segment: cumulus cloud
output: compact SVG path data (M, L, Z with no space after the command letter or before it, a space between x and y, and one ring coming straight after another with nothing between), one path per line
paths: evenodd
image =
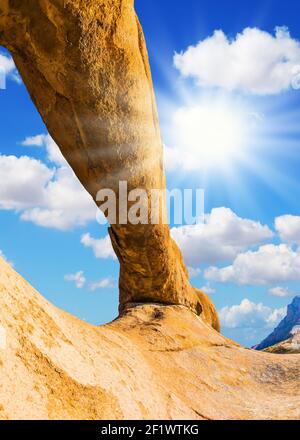
M65 275L64 280L68 282L74 282L76 287L76 288L81 289L86 285L87 281L83 271L78 271L78 272ZM114 288L115 286L113 280L109 278L104 278L100 280L89 284L89 290L93 291L93 292L97 290L109 288Z
M38 160L27 156L18 157L0 155L0 180L6 184L0 186L0 209L18 211L22 220L32 222L42 227L53 228L65 231L78 226L83 226L96 219L97 208L91 197L85 190L63 157L58 147L49 135L38 135L25 139L21 144L25 146L44 147L47 153L48 160L54 164L52 168Z
M112 246L111 241L109 235L105 237L100 239L96 239L92 237L88 232L81 237L81 242L85 247L90 248L92 249L96 258L103 259L107 259L111 258L116 259L116 256Z
M171 232L172 236L178 244L182 251L186 261L190 266L195 267L202 263L211 264L233 259L242 251L253 245L257 245L273 237L272 231L266 226L252 220L239 218L231 209L222 207L213 209L210 214L206 216L206 222L203 224L172 228Z
M295 251L287 245L283 244L277 245L272 244L262 246L256 251L249 251L238 255L232 265L223 268L211 267L205 271L205 277L207 280L227 283L233 283L243 285L272 285L284 282L295 281L300 281L300 250Z
M217 291L213 288L208 284L209 285L206 285L200 288L200 290L204 292L205 293L210 295L215 293Z
M21 143L21 145L25 146L29 146L42 147L44 143L45 134L40 134L39 135L31 136L26 137Z
M290 244L296 244L300 245L300 216L286 215L275 218L275 227L282 241L286 242Z
M218 87L228 90L241 90L245 92L256 94L276 94L288 89L293 83L295 75L299 74L300 56L300 42L291 37L287 27L276 27L274 34L255 28L246 28L232 39L226 36L222 30L216 30L213 35L201 41L197 45L188 47L186 51L174 55L174 64L184 77L191 77L195 78L200 87Z
M80 289L83 288L86 282L86 279L84 275L83 271L78 271L78 272L73 274L69 274L65 275L64 280L70 282L74 282L76 287L76 288Z
M90 284L90 289L91 291L95 291L101 289L110 288L114 288L115 286L113 280L112 280L109 278L105 278L101 280Z
M20 144L27 147L44 147L47 153L47 157L49 161L54 163L60 166L68 166L68 165L59 148L52 138L49 134L38 134L38 135L26 137Z
M22 82L15 65L13 60L11 56L6 55L2 53L0 53L0 88L5 88L5 78L9 78L16 82L20 84Z
M182 169L191 171L192 170L199 169L199 164L197 159L195 162L195 157L188 152L183 153L181 149L177 147L171 147L164 145L164 162L168 171L174 171L178 169Z
M269 291L268 291L271 296L282 297L280 298L287 297L295 295L294 294L289 288L280 287L276 287L269 289Z
M225 328L256 328L274 328L286 314L286 307L275 309L266 306L261 303L256 303L252 302L248 299L243 299L239 305L227 306L223 308L219 311L219 316L221 321L221 325Z
M53 228L61 230L69 230L77 226L83 226L96 218L96 207L91 197L85 190L72 171L69 167L60 167L55 172L54 179L48 181L44 189L45 195L44 204L38 205L24 211L21 215L22 220L30 221L42 227Z
M200 268L196 268L189 266L188 269L189 277L190 279L194 278L198 278L199 277L201 273L201 269Z
M15 156L8 156L0 155L0 181L4 183L0 187L0 208L7 210L20 210L32 207L33 206L43 204L46 202L46 197L45 188L54 175L54 170L49 169L46 165L39 161L25 156L18 158Z

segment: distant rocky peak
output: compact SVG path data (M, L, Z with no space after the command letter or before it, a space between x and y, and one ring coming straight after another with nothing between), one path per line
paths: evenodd
M300 333L300 296L296 296L288 307L286 316L283 319L271 334L259 344L254 348L257 350L263 350L284 341L288 339L292 336L296 334Z
M294 314L298 314L299 317L300 313L300 296L296 296L293 300L291 304L288 307L288 314L290 313L294 315Z

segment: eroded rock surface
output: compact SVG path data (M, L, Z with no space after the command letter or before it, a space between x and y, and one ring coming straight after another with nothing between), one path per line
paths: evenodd
M300 391L299 387L300 355L276 355L245 349L220 335L186 307L182 306L142 305L128 310L122 317L110 324L100 327L90 325L58 309L50 304L4 261L0 258L0 419L274 419L300 419Z
M112 189L119 199L119 181L128 182L128 190L139 188L147 191L150 199L151 189L165 189L165 178L163 166L163 153L156 107L147 53L142 30L135 13L133 0L0 0L0 44L9 49L27 88L49 131L79 179L95 201L98 190L105 188ZM189 307L198 314L211 305L204 294L199 295L190 285L187 272L180 251L170 236L169 227L163 224L166 208L164 202L158 225L123 225L120 219L110 229L110 236L120 263L120 313L128 303L157 302L164 304L181 304ZM214 311L213 323L219 328L217 315Z

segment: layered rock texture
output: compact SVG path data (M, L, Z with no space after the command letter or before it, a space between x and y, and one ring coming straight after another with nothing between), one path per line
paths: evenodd
M119 182L126 182L129 190L144 189L148 195L148 201L144 204L150 222L151 190L165 190L165 178L163 166L163 151L146 47L142 30L134 9L134 0L0 0L0 44L9 49L27 88L49 131L79 179L98 205L97 192L105 188L113 191L120 202ZM165 224L166 216L165 201L162 197L160 214L155 220L157 224L124 224L132 203L127 208L122 205L115 222L110 229L112 244L120 262L120 312L124 311L128 304L154 301L166 304L181 304L189 307L199 315L204 308L213 308L205 294L199 295L190 285L187 271L178 248L170 236L169 227ZM219 329L218 316L214 311L213 321Z
M288 307L287 314L284 318L269 336L254 348L260 350L265 350L269 352L278 353L300 353L300 296L297 296Z
M299 385L300 355L288 355L284 356L245 349L220 335L187 307L146 304L129 309L121 317L110 324L100 327L90 325L58 309L50 304L4 261L0 258L0 419L215 419L300 419L300 392Z

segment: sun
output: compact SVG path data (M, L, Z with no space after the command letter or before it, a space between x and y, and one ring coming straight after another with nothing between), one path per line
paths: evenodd
M206 167L210 166L223 165L236 159L240 153L246 138L246 127L240 112L232 106L222 103L208 103L186 107L182 107L175 111L173 127L174 141L183 154L186 155L185 160L191 160L191 167Z

